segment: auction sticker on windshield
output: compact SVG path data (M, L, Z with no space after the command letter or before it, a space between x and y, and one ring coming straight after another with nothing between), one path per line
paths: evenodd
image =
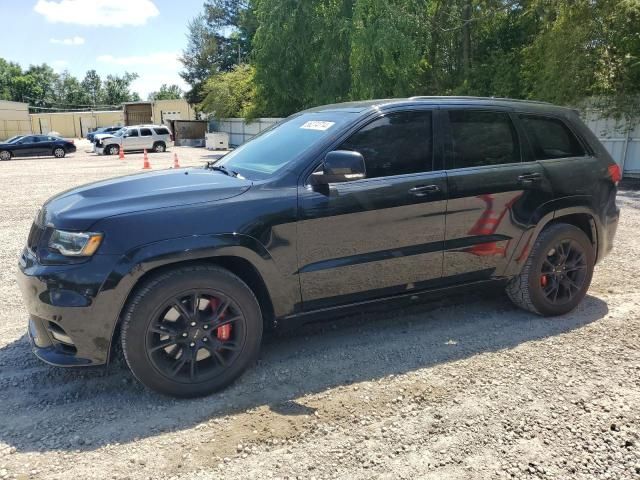
M299 128L306 129L324 131L328 130L331 127L335 124L335 122L323 121L308 121Z

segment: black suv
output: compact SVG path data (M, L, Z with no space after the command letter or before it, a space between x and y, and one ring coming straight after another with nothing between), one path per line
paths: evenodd
M541 316L561 315L573 309L587 293L595 263L610 251L619 216L615 200L621 170L573 110L542 103L482 98L419 97L322 106L295 114L214 163L198 168L159 171L99 182L62 193L46 202L36 217L20 260L19 282L30 315L29 334L36 355L48 363L65 366L106 364L119 345L133 374L149 388L175 396L204 395L231 383L257 358L264 328L283 322L328 316L335 310L392 298L401 299L462 286L504 285L510 298L518 305Z

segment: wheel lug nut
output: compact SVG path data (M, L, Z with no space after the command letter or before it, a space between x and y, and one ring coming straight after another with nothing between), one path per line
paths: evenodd
M182 337L187 337L188 335L185 331L182 335Z
M190 347L195 347L195 343L193 342L191 342L190 345Z
M194 321L192 322L191 323L192 328L194 326L196 326L196 322Z
M208 329L210 327L208 325L204 325L203 327L204 329Z
M206 337L202 339L204 341L202 342L207 342L208 340Z

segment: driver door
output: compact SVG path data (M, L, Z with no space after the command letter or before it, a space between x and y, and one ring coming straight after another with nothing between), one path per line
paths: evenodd
M130 128L124 135L122 141L122 148L125 150L139 150L143 148L140 144L140 139L139 132L137 128Z
M340 183L332 183L319 188L306 185L299 187L300 211L298 227L299 243L299 271L304 309L309 310L420 290L440 281L442 274L447 189L446 174L438 167L441 163L440 149L434 138L435 111L425 109L384 114L368 123L334 150L355 150L364 156L367 178Z

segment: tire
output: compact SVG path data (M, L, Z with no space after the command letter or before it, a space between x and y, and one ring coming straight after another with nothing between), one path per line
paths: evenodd
M117 145L113 144L104 148L103 152L107 155L115 155L119 154L120 147Z
M63 149L65 148L58 147L53 150L53 155L57 158L64 158L66 154L66 151Z
M6 161L11 160L12 156L11 152L5 150L1 150L3 151L0 151L0 161Z
M157 153L161 153L166 151L166 146L164 142L156 142L153 146L153 151Z
M178 268L152 278L137 289L125 308L121 332L121 343L126 362L135 377L145 386L157 392L176 397L193 397L206 395L224 388L240 376L257 358L260 349L263 327L262 316L258 302L253 292L240 278L225 269L205 265ZM229 327L225 337L220 337L223 327L217 326L226 322Z
M591 282L595 260L594 248L586 234L581 229L569 224L558 223L545 228L538 237L523 268L517 276L511 279L506 288L506 292L515 305L542 316L556 316L566 314L575 308L585 296ZM563 252L569 252L563 262Z

